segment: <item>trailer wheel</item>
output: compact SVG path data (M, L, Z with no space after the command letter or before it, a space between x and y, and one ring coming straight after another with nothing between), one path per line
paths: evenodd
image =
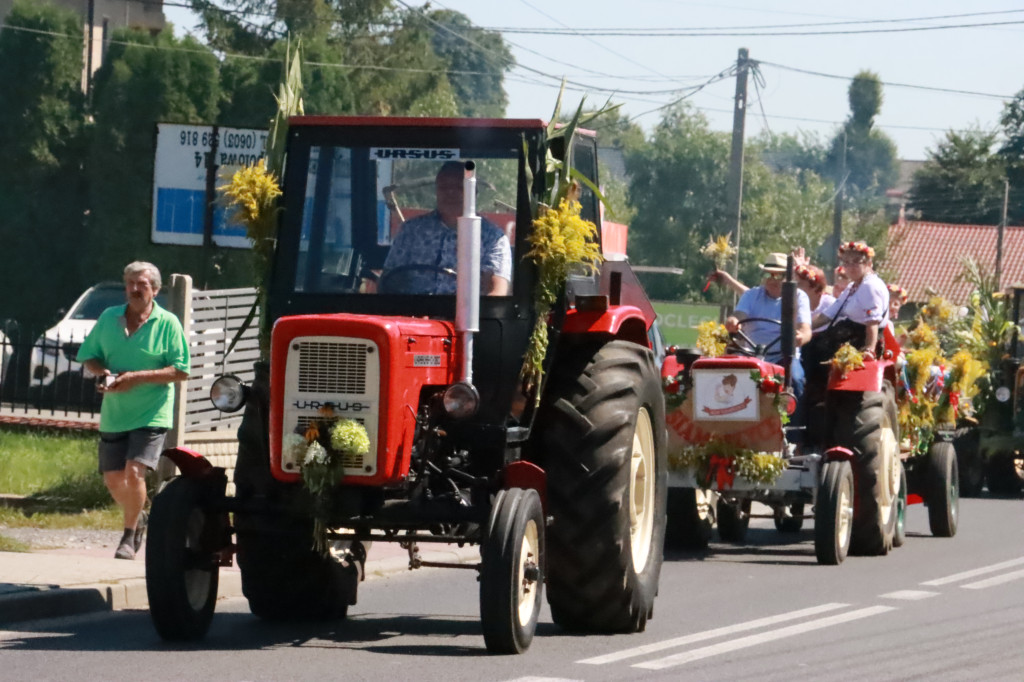
M204 509L201 502L202 484L189 478L176 478L168 483L153 501L150 517L145 561L147 593L151 618L160 637L169 641L185 641L201 639L207 632L213 615L218 588L219 566L213 557L224 537L225 524L218 516Z
M897 497L896 526L893 539L893 547L900 547L905 544L906 536L906 517L908 489L908 483L906 470L903 462L900 462L899 492Z
M774 524L777 530L781 533L797 533L803 528L805 504L801 503L788 505L790 516L784 516L781 508L777 509L774 518Z
M980 432L978 428L970 427L961 427L954 432L953 446L956 452L957 460L957 465L960 481L960 497L977 497L982 493L985 479L985 461L979 449L980 441Z
M959 484L956 452L952 444L947 442L934 442L929 450L926 474L926 503L928 507L929 525L933 535L939 537L953 537L957 532L959 505Z
M554 520L547 530L547 592L553 620L567 630L599 632L642 632L652 611L661 569L666 518L667 464L664 403L659 375L651 350L629 342L614 340L606 343L563 347L555 363L537 422L540 441L534 445L547 472L549 509Z
M714 493L710 490L687 488L668 488L667 506L666 547L690 550L701 550L706 549L711 539L715 513L713 502Z
M720 497L717 504L717 520L719 537L724 542L736 544L741 544L745 542L750 518L751 499L746 499L729 502Z
M853 468L856 482L854 512L850 552L863 555L885 555L892 548L896 522L895 503L899 485L899 445L897 439L897 426L892 423L891 416L895 411L891 403L892 395L886 392L868 392L832 391L829 396L829 414L834 421L833 442L854 451Z
M497 654L518 654L527 650L533 638L542 602L544 554L544 516L539 495L535 490L513 489L499 492L492 508L490 520L481 548L480 600L481 618L485 643L488 651Z
M825 464L822 481L819 486L815 503L814 533L815 537L815 552L818 563L826 565L837 565L843 562L848 553L852 532L854 489L854 479L851 465L846 461L830 461Z

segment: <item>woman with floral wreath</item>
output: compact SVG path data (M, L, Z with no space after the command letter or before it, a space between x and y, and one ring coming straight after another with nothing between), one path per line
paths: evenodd
M841 323L847 332L839 335L850 337L845 340L861 350L865 360L874 360L880 335L878 330L889 320L889 290L880 277L873 272L874 249L861 241L843 243L839 248L839 260L851 283L828 308L814 317L812 321L812 329L827 325L824 333L828 333Z
M901 308L908 300L908 293L905 288L895 284L889 284L887 288L889 293L889 316L890 324L892 324L898 319Z
M820 268L809 264L800 264L794 270L798 288L806 293L810 302L812 318L827 309L836 299L826 292L826 283L824 273ZM819 331L818 328L811 331Z

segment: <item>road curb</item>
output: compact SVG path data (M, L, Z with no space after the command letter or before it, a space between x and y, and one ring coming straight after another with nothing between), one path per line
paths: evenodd
M124 580L77 585L73 587L45 586L27 587L22 591L0 596L0 627L28 621L64 617L96 612L149 609L145 578L129 578ZM425 562L456 564L479 563L479 549L473 545L468 547L446 549L436 548L421 552L420 559ZM365 570L367 580L383 578L410 572L408 556L392 556L368 561ZM240 571L231 569L219 572L218 600L243 596Z

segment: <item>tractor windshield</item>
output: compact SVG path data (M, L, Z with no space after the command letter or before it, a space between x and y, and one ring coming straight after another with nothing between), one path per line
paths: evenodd
M312 146L309 153L294 285L294 290L310 293L450 295L456 293L456 217L462 213L462 177L466 161L475 162L477 182L477 213L482 217L481 244L481 293L505 296L511 289L515 242L517 183L521 151L514 149L484 149Z

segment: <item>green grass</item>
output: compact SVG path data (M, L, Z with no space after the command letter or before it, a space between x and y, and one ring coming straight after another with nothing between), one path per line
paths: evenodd
M0 427L0 493L29 496L20 508L0 508L0 525L16 527L117 529L121 527L121 513L110 497L97 470L97 452L98 434L59 430L44 430L27 427ZM6 541L15 542L2 537L0 547Z
M28 552L31 548L26 544L17 540L0 535L0 552Z

